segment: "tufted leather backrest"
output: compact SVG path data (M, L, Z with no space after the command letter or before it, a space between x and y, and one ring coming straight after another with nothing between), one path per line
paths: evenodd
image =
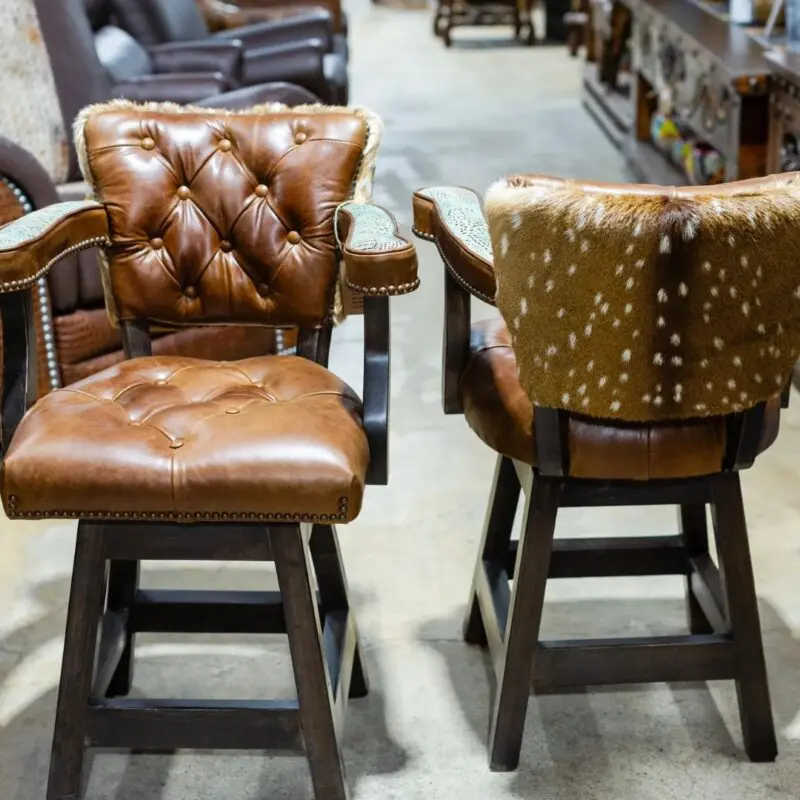
M781 392L800 353L800 270L796 255L800 247L800 172L713 187L673 187L584 184L535 176L519 176L500 183L488 192L486 204L497 280L497 305L510 328L522 385L535 405L562 409L599 418L641 422L725 415L754 407Z
M368 200L380 122L366 111L320 107L263 107L241 112L119 102L87 109L76 124L76 142L86 180L109 213L111 243L104 268L108 307L122 320L143 319L174 325L226 323L319 326L331 318L339 269L333 218L338 205L349 199Z

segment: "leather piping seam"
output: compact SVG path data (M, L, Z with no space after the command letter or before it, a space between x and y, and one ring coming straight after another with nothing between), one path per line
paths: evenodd
M110 245L109 238L101 236L86 240L78 244L69 247L54 257L49 260L45 266L33 275L24 279L4 282L0 286L0 293L4 292L21 290L29 287L47 272L55 263L72 254L99 246L106 246Z
M347 286L352 290L360 294L375 296L396 296L410 293L416 290L420 284L420 279L418 278L411 282L401 284L377 287L373 286L368 287L359 285L352 282L348 279L345 280Z

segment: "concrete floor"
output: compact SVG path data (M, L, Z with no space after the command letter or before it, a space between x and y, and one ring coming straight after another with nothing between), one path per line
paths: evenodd
M393 395L391 487L370 489L359 521L339 531L374 686L370 697L350 704L345 753L355 800L484 800L489 797L546 800L790 799L800 795L800 495L797 491L800 401L785 415L780 440L743 479L781 753L775 765L750 765L743 756L734 690L729 684L649 686L531 700L520 769L513 774L490 774L484 749L490 693L485 655L461 642L460 631L494 460L459 418L445 418L440 411L441 266L431 245L420 245L422 290L393 304ZM448 182L484 189L506 171L525 170L609 180L624 178L623 163L578 104L578 65L560 49L506 47L502 33L487 47L486 30L459 34L464 43L447 52L430 34L430 12L375 8L360 0L351 8L353 97L383 115L387 126L376 196L408 224L410 190L425 183ZM0 522L0 796L5 800L41 800L44 794L74 533L73 524L17 523ZM132 756L103 753L94 759L87 800L296 800L311 797L310 782L304 760L246 755ZM210 645L188 636L177 642L142 636L135 693L142 696L264 696L293 692L290 667L283 642L231 637ZM681 581L666 579L561 582L548 592L546 633L570 636L680 631L683 621ZM257 588L273 582L269 568L162 564L146 570L148 585ZM674 532L674 510L563 512L560 534ZM333 367L359 387L360 320L350 320L335 335Z

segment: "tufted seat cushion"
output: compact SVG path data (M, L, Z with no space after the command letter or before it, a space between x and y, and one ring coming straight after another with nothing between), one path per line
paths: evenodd
M646 480L691 477L715 473L720 470L725 453L726 437L724 420L720 418L649 424L611 423L571 414L569 424L570 475L581 478ZM516 359L508 330L502 319L497 318L475 324L472 329L469 361L461 377L460 390L466 418L470 426L485 443L501 454L536 466L535 441L533 431L534 408L519 382ZM777 397L768 404L761 451L773 444L778 432L780 403Z
M22 420L3 464L3 501L10 517L63 517L179 520L186 522L207 520L350 521L359 514L369 457L367 440L361 424L361 403L355 392L325 368L300 357L269 356L233 362L215 362L179 357L155 357L129 360L43 398Z

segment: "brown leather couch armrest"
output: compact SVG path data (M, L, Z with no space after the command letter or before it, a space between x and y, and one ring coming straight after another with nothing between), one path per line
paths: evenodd
M105 207L93 201L73 201L54 204L33 212L0 228L0 293L19 291L31 285L61 259L70 254L81 250L108 244L108 223Z
M207 23L211 28L242 24L234 21L237 17L252 20L256 14L262 20L266 18L271 20L323 9L331 16L335 32L345 33L347 29L347 22L339 0L281 0L200 0L200 5L204 12Z
M242 84L244 68L244 44L238 40L213 40L189 42L173 42L153 46L149 49L155 73L218 72L224 75L230 86L238 86Z
M389 296L410 293L419 287L417 254L413 244L400 236L395 218L386 210L373 204L349 202L342 205L337 209L337 234L345 267L345 279L349 288L358 293L369 296Z
M215 41L240 40L247 48L272 46L312 39L321 39L325 44L327 52L332 46L334 28L330 13L321 8L296 9L292 15L282 17L268 14L263 11L250 11L247 19L243 18L237 24L228 26L213 36Z
M468 188L436 186L418 190L413 196L414 225L413 230L418 237L435 242L450 274L464 288L476 297L492 305L495 303L496 285L490 239L480 196Z
M174 102L179 104L194 103L226 91L232 87L222 73L204 72L206 73L185 73L142 76L114 85L113 96L141 102Z

